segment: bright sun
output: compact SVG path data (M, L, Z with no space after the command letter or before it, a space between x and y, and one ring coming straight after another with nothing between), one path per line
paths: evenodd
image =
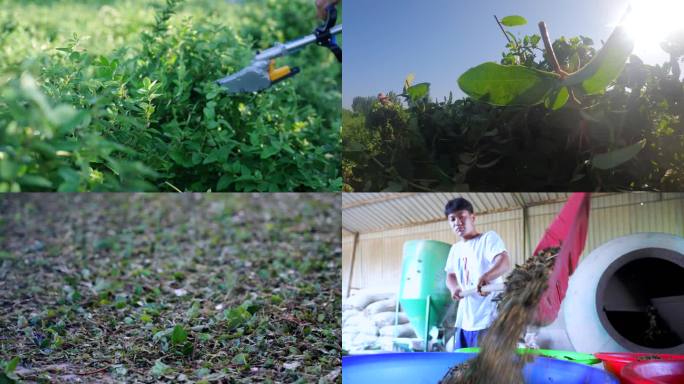
M651 56L653 54L659 52L663 52L659 45L670 34L684 27L682 20L684 13L684 0L631 0L631 11L624 21L624 25L635 40L635 54Z

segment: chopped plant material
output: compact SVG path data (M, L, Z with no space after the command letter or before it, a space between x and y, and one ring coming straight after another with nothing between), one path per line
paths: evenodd
M0 269L5 275L0 281L0 382L125 382L180 381L244 383L261 382L341 382L341 288L338 281L341 268L340 218L341 202L338 195L326 194L211 195L205 194L11 194L0 200Z
M518 356L516 352L517 342L527 325L532 324L540 298L547 287L548 277L554 265L556 255L561 248L555 247L542 250L526 260L523 265L517 265L511 273L506 277L505 290L497 298L498 302L497 306L498 314L488 331L481 340L480 352L476 357L461 365L450 369L439 384L512 384L523 383L522 367L533 357L529 355Z
M444 377L439 383L440 384L449 382L468 382L469 378L468 376L471 375L472 371L470 367L471 363L467 361L457 365L450 368L446 375Z

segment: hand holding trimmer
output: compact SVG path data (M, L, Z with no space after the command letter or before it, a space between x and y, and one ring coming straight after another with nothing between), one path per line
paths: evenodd
M245 92L253 92L263 90L278 82L295 75L301 70L297 67L284 66L276 69L275 58L293 53L309 44L314 43L329 48L341 63L342 57L342 52L335 39L335 35L341 33L343 25L335 25L337 17L336 8L332 5L327 8L327 21L315 29L312 34L284 43L278 43L262 52L257 52L250 65L237 72L217 81L218 84L226 88L229 93L233 94Z
M481 286L481 291L484 293L489 293L500 292L505 289L505 285L502 283L496 283L492 284ZM479 293L477 288L473 288L469 289L462 290L459 294L460 296L465 298L465 297L474 295Z

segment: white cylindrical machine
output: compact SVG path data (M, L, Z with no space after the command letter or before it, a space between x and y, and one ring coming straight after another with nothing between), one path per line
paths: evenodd
M575 350L582 352L618 352L622 351L660 353L684 353L684 293L684 238L664 233L640 233L614 239L598 247L583 259L569 281L569 287L561 309L566 332Z

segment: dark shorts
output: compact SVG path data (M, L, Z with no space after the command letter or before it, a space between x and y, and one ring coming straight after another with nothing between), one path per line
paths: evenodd
M454 350L462 348L474 347L478 347L478 339L482 337L486 333L488 329L486 329L475 331L468 331L458 328L454 335Z

